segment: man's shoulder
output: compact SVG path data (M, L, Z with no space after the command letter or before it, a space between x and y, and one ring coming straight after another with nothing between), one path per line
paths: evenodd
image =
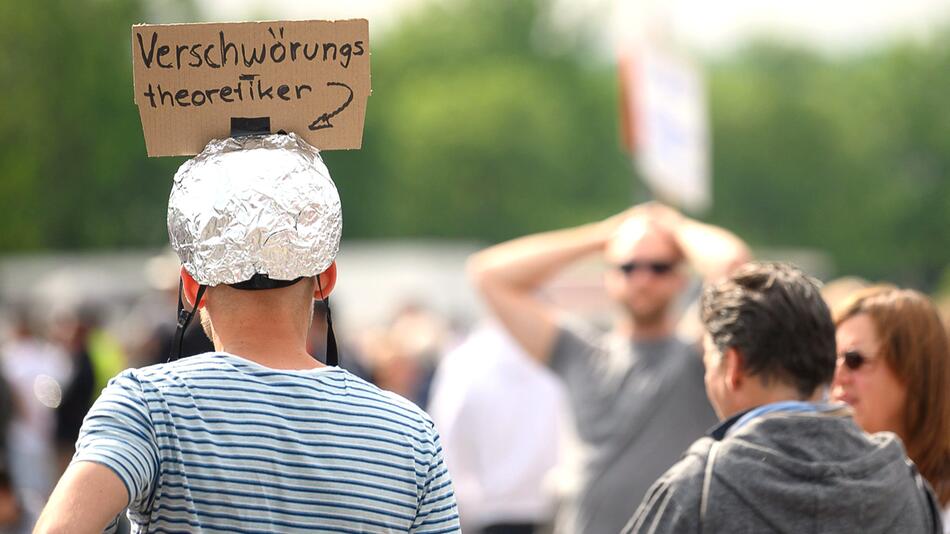
M185 378L217 375L222 376L242 374L240 370L229 364L217 353L205 353L169 362L159 363L141 367L133 367L125 369L114 376L109 382L109 386L125 389L141 389L146 392L162 391L182 385Z
M704 437L697 440L689 447L680 460L669 469L660 480L666 479L670 483L682 487L689 486L697 482L700 486L705 473L706 463L710 452L718 442L708 437Z
M368 395L372 395L372 398L381 403L392 407L411 415L415 422L421 425L425 431L434 429L434 425L429 415L422 409L411 401L394 392L382 389L376 385L346 371L341 369L347 378L359 393L364 393Z
M403 424L421 432L429 432L434 426L428 414L412 402L397 394L381 388L341 367L329 367L306 371L293 371L274 369L230 358L223 354L207 353L168 364L159 364L144 368L127 370L123 374L136 381L146 383L146 388L172 392L181 386L200 396L203 387L216 390L230 387L236 391L254 387L253 395L285 397L304 401L311 400L322 403L329 402L331 406L325 406L353 416L379 416L389 413L391 422Z
M680 460L666 471L655 483L651 493L660 487L671 494L680 506L689 507L698 503L706 473L707 462L711 451L714 447L718 447L717 442L711 438L703 437L693 443L682 456Z
M623 531L624 534L652 534L672 532L682 533L695 531L698 527L703 489L707 463L710 452L716 442L710 438L702 438L693 443L681 459L669 469L653 484L633 517Z
M556 323L559 340L600 347L604 346L614 335L614 331L600 328L593 323L579 317L565 314L560 314Z
M171 375L190 372L198 372L204 369L209 370L221 369L225 368L223 354L214 352L209 352L185 357L177 360L153 364L146 366L126 369L117 376L123 376L133 377L142 381L151 381L159 379L167 375Z

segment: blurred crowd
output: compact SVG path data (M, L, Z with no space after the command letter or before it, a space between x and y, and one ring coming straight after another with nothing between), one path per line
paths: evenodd
M122 304L93 302L53 313L27 303L7 307L0 318L0 466L0 532L29 532L53 487L71 459L84 416L111 377L129 367L139 367L165 362L173 351L177 286L155 288L136 302ZM416 303L406 302L396 308L390 320L349 339L340 339L341 365L355 374L424 407L428 402L437 362L462 334L449 320ZM323 361L326 344L326 304L316 300L309 346L312 354ZM185 332L183 356L215 350L199 324L193 323Z
M531 354L533 347L512 336L511 317L466 324L432 310L421 302L404 302L394 308L389 321L339 339L342 367L427 409L440 432L466 532L523 533L552 531L555 515L564 512L566 496L576 495L592 482L579 466L590 453L591 442L578 418L598 417L587 410L593 394L585 390L578 402L576 377L566 376ZM119 305L91 302L53 312L27 303L7 304L2 313L0 348L0 532L27 532L69 460L85 414L109 379L123 369L165 362L172 351L178 288L173 276L135 301ZM924 475L947 469L938 451L946 451L947 436L923 437L930 415L943 402L934 395L917 400L917 392L950 386L939 381L926 384L922 376L942 368L926 358L950 358L949 354L926 355L927 351L946 350L946 330L924 332L918 315L901 324L912 332L900 333L895 317L915 313L937 317L933 302L924 295L871 284L852 277L825 284L823 294L839 328L838 343L851 342L867 332L855 331L854 317L870 317L874 321L857 327L873 330L874 343L845 353L840 345L835 381L825 393L853 405L856 421L869 432L891 431L902 437ZM645 481L632 481L638 502L652 481L678 457L691 439L668 438L661 430L658 445L670 449ZM327 306L316 300L309 346L311 354L321 360L325 358ZM186 333L184 355L214 350L199 324L193 324ZM949 481L930 480L944 508L950 503ZM944 337L944 343L907 344L918 336ZM646 279L655 283L666 271L657 263ZM686 411L710 410L703 399L685 407ZM893 382L900 395L881 393ZM870 375L873 369L891 374L882 378ZM715 420L696 416L699 427ZM893 337L895 350L887 351L888 336ZM688 314L697 315L695 307L681 306ZM601 467L608 471L620 465L608 462ZM695 329L695 317L681 322ZM645 415L636 424L650 425ZM905 414L913 414L914 421L904 421Z

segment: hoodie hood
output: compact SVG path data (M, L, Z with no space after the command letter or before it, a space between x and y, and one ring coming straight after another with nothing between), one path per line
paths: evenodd
M828 413L779 413L765 415L750 422L721 442L713 466L707 505L705 532L724 532L715 526L736 525L735 519L728 516L738 502L744 509L742 514L756 524L778 533L859 532L866 534L901 532L932 532L923 520L928 518L926 496L898 438L890 432L867 436L842 409ZM908 518L921 518L920 524L907 524ZM919 509L919 514L907 513Z

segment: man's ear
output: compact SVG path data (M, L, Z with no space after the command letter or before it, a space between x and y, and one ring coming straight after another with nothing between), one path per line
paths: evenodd
M337 266L334 260L324 272L318 275L318 282L314 294L314 299L323 300L332 293L336 283L337 277Z
M745 378L744 365L744 360L740 351L736 347L731 347L725 350L723 362L721 364L723 367L723 374L726 385L730 390L735 391L741 388Z
M189 310L194 307L194 302L196 298L199 285L183 266L180 269L180 274L183 284L183 298L187 302ZM206 301L206 293L202 298L198 305L198 309L205 307Z

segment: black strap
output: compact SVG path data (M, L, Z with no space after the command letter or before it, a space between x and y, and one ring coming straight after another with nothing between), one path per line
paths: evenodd
M326 360L326 364L332 366L338 366L339 360L338 348L332 324L332 319L330 310L328 297L326 296L325 301L327 308L327 339Z
M292 280L283 280L271 279L268 275L257 273L248 280L239 283L229 284L232 288L243 290L260 290L273 289L287 287L296 283L303 279L303 277L299 277Z
M339 359L337 343L335 337L332 325L332 319L328 296L324 295L324 301L326 306L327 324L327 333L325 363L330 366L338 366ZM322 283L318 274L317 279L318 287L320 291L321 295L323 295Z
M198 288L193 309L189 312L184 308L183 291L183 282L180 278L179 282L178 301L178 317L175 338L173 345L173 349L177 347L177 352L170 353L166 363L180 359L183 351L183 339L187 328L197 311L200 302L208 286L201 284Z

